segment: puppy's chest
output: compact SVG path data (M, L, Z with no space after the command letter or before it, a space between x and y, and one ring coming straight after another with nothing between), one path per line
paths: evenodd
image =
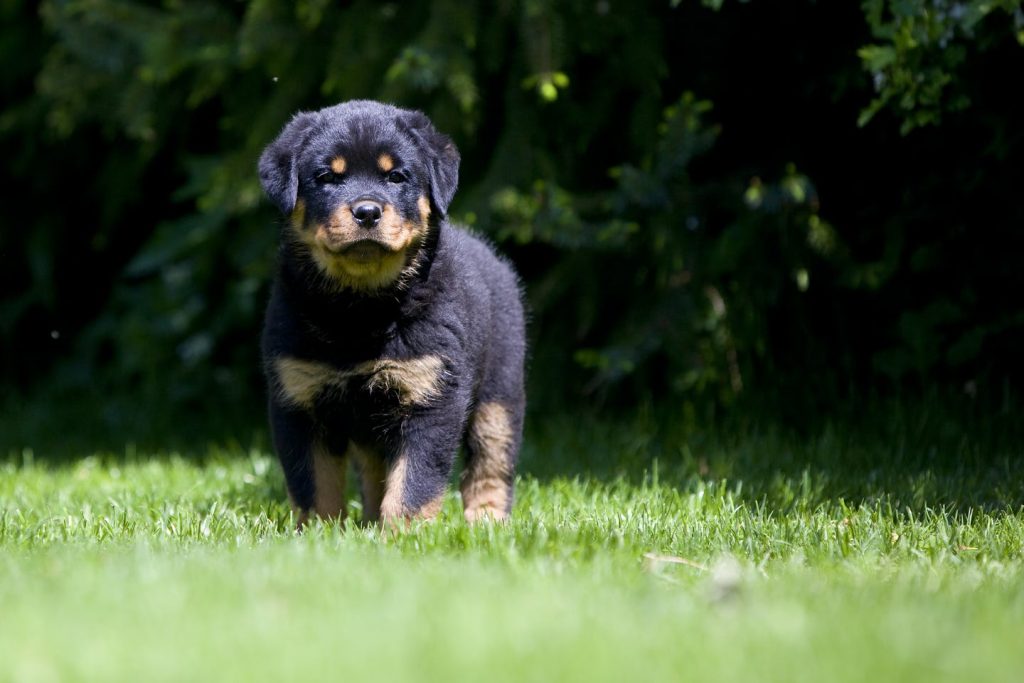
M344 411L357 419L364 413L370 415L384 413L399 416L415 406L427 405L441 394L446 374L443 359L437 355L429 354L403 359L381 358L339 367L327 362L287 356L278 357L273 361L277 398L281 403L316 413Z

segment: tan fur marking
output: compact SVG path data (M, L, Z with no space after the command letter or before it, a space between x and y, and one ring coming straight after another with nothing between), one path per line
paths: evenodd
M402 453L389 469L386 476L385 491L380 510L380 520L386 525L394 529L402 529L401 521L416 519L429 520L435 518L443 507L444 497L443 493L416 509L411 509L406 506L403 500L408 468L408 454Z
M355 223L349 204L343 204L331 215L326 223L314 224L309 230L293 223L293 241L307 249L318 268L340 289L351 289L359 291L374 291L405 281L415 272L420 256L420 246L428 228L428 221L412 221L401 218L392 205L385 205L378 225L370 230ZM377 240L385 249L377 260L362 261L346 256L343 252L346 246L367 238Z
M315 488L314 505L314 510L319 517L326 519L343 519L345 515L345 502L344 498L345 480L345 460L334 457L320 444L316 442L313 449L314 481Z
M345 484L345 460L332 457L319 442L314 442L313 449L314 488L314 504L312 509L303 509L298 507L289 492L288 497L296 524L296 529L300 531L307 525L314 514L324 519L344 519L346 515L344 496Z
M347 168L347 164L345 159L341 156L337 156L331 160L330 167L332 171L336 174L343 174Z
M444 375L444 360L435 354L408 359L379 359L362 363L348 369L339 369L326 363L289 357L279 357L275 362L279 395L288 404L307 409L311 409L318 394L328 387L339 392L344 391L353 378L367 377L367 388L371 391L394 391L398 393L400 403L404 406L423 405L435 398L440 392Z
M420 214L422 222L425 226L431 213L429 201L426 196L420 196L417 200L417 204Z
M397 391L403 405L422 405L439 395L443 376L443 360L437 355L428 355L405 360L383 359L362 364L355 369L360 374L370 374L371 378L367 385L370 390Z
M298 198L290 217L290 224L293 230L301 231L305 224L306 205L302 198Z
M395 165L393 158L388 153L383 153L378 157L377 164L382 173L387 173L391 171Z
M389 467L386 477L384 494L380 510L380 517L386 523L393 523L408 516L403 501L407 467L408 467L408 456L403 452Z
M425 504L416 511L414 512L413 516L420 519L431 520L437 517L443 507L444 499L444 494L442 494Z
M358 464L363 509L362 516L362 521L368 524L380 520L382 502L384 494L387 472L383 458L377 453L358 444L350 442L347 454Z
M307 409L312 407L315 397L325 386L335 380L338 371L328 364L289 357L279 357L275 363L280 395L290 404Z
M514 438L507 409L498 402L488 402L478 406L473 416L468 436L471 453L467 467L462 476L461 488L465 518L471 523L488 517L499 520L506 519L509 502L509 490L513 475L510 459Z

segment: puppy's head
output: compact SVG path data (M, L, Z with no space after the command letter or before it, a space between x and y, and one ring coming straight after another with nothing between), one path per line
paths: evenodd
M259 158L259 174L265 192L289 219L285 233L297 257L307 259L338 288L371 291L392 287L417 268L429 230L446 214L457 184L459 155L451 140L438 132L424 114L370 101L352 101L315 112L297 114Z

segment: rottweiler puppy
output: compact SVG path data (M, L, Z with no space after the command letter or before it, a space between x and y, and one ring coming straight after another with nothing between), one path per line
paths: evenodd
M262 154L258 167L262 187L284 215L277 268L262 335L262 356L269 387L269 415L274 444L300 526L312 515L336 519L344 516L346 462L353 461L360 477L364 521L434 517L440 508L460 443L467 455L460 486L466 520L507 517L512 504L514 470L520 446L525 401L524 382L525 329L521 293L515 271L482 240L447 222L447 211L456 190L460 157L451 139L437 131L425 114L371 101L351 101L317 111L297 113Z

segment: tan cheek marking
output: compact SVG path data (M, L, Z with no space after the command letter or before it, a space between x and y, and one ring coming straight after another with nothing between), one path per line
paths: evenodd
M338 206L330 215L328 223L318 227L323 231L318 233L318 238L325 242L336 240L350 241L357 238L360 229L354 220L350 204L345 203Z
M423 238L427 231L427 221L418 222L403 219L391 205L387 205L384 209L379 228L385 240L394 251L407 251L411 248L418 248L417 242Z
M419 210L422 222L426 224L430 216L431 212L429 201L425 196L420 196L417 201L417 206Z
M306 206L304 200L300 197L296 202L295 206L291 214L290 220L290 224L293 229L298 231L302 229L305 223Z
M310 254L316 262L320 262L320 252L322 248L320 244L325 227L318 223L311 226L306 225L307 209L304 199L299 198L289 220L289 238L292 243L302 245Z
M468 437L471 455L467 468L462 477L461 489L466 520L472 522L485 518L506 519L509 500L509 492L513 475L510 459L514 438L508 413L504 406L495 401L479 405L473 415Z
M406 243L405 234L405 227L397 212L392 205L386 204L383 209L382 216L378 224L378 228L385 240L392 249L400 249L404 247Z
M337 156L331 160L330 167L332 171L336 174L343 174L347 168L347 164L345 159L341 156Z
M436 355L428 355L405 360L384 359L362 364L355 369L358 373L371 375L367 387L371 390L397 390L402 405L423 405L439 395L444 374L442 359Z
M378 157L377 162L379 169L384 173L390 172L395 166L393 158L388 153L383 153Z

